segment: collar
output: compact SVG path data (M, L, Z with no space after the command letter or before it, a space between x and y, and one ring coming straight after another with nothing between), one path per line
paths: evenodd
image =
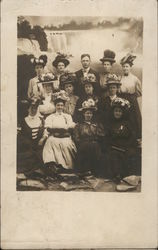
M82 72L84 73L88 73L90 69L90 67L89 67L86 69L82 68Z
M118 96L116 95L112 96L109 96L111 100L113 100Z
M55 114L58 115L63 115L63 112L60 113L56 111Z

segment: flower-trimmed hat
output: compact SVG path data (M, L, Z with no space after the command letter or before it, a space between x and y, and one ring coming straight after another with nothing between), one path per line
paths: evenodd
M107 82L106 85L109 86L112 84L114 84L118 86L118 88L121 84L120 80L121 82L121 77L120 77L115 74L108 74L107 78Z
M38 58L34 58L36 57L31 58L31 62L35 68L36 65L42 65L44 68L47 63L47 56L46 55L42 55Z
M129 101L125 99L117 97L118 98L115 98L112 102L112 106L113 108L118 107L125 111L128 111L129 110L131 106Z
M84 85L87 84L93 84L91 85L96 84L96 76L92 73L88 73L87 76L83 77L82 81Z
M91 98L87 100L82 103L82 107L79 109L77 110L82 111L89 110L96 111L97 109L95 101Z
M60 102L66 103L64 102L69 101L69 98L67 94L64 90L61 90L52 94L52 99L56 105L59 101Z
M60 81L61 88L64 88L65 86L65 84L70 84L74 85L77 79L76 76L76 74L74 73L67 72L65 73L62 75L61 74Z
M130 53L129 52L126 56L121 59L120 64L123 65L126 63L128 63L131 67L133 64L133 62L136 58L136 56L135 56Z
M70 62L69 62L68 58L69 56L65 54L63 54L59 52L56 54L58 54L55 59L52 63L52 64L56 69L57 67L59 62L63 62L66 68L68 66Z
M101 62L109 61L111 63L115 63L116 62L115 57L115 52L111 50L105 50L104 53L103 58L100 59Z

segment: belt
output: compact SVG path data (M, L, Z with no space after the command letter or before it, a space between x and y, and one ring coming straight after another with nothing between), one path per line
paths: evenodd
M57 138L66 138L70 137L70 134L68 133L63 134L57 133L52 133L50 134Z

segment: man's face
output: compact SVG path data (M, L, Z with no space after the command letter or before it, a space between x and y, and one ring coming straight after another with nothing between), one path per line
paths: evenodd
M90 59L88 56L86 56L81 59L81 63L84 69L88 69L86 68L90 67L91 60Z

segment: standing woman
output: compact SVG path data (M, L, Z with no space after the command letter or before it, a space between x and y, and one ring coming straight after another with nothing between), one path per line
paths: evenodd
M44 90L42 84L38 84L39 81L40 83L43 73L44 75L44 68L47 62L47 56L42 55L38 58L32 58L31 61L34 67L36 75L34 78L30 79L28 89L28 99L34 99L32 98L42 99L44 94Z
M57 77L57 81L54 84L54 89L59 90L60 88L60 80L61 74L62 76L65 72L66 67L68 66L70 62L69 61L67 58L67 55L62 54L60 53L59 52L55 59L52 63L52 64L55 68L56 70L55 76Z
M62 168L67 169L72 169L74 166L74 161L76 153L76 147L74 143L71 138L71 133L74 127L75 127L75 123L72 120L72 119L71 115L64 113L63 114L65 102L67 99L67 97L64 90L59 92L57 92L53 95L56 111L55 113L48 116L45 121L45 136L43 137L47 137L46 143L45 143L43 151L43 160L45 164L46 167L54 169L62 167Z
M142 95L141 84L140 80L133 74L131 73L131 69L133 65L133 62L135 59L137 57L130 54L127 54L126 56L121 59L120 64L122 65L123 75L121 79L121 83L122 83L120 90L121 92L121 96L126 99L130 102L132 106L131 109L131 120L135 129L137 139L141 139L141 114L137 99L139 97Z
M104 71L100 76L100 85L102 92L101 94L104 96L108 95L107 94L107 82L108 74L111 74L112 73L112 69L113 65L116 61L115 60L115 52L110 50L105 50L104 52L104 56L100 60L102 63L104 70Z

